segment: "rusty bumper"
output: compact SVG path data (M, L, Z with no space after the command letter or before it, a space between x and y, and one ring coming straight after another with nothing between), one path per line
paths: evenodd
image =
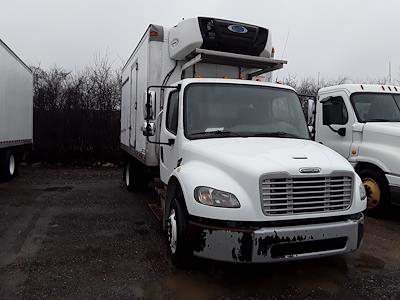
M364 218L361 213L339 221L314 224L305 224L286 226L268 227L264 227L252 229L241 229L218 226L211 226L194 222L189 222L189 231L190 238L193 242L193 254L200 257L222 261L252 263L271 262L295 260L342 254L354 251L359 247L362 239Z

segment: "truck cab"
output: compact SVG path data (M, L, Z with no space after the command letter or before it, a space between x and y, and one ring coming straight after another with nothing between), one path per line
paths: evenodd
M394 204L400 204L400 158L399 154L400 140L400 88L395 86L360 84L344 84L325 88L319 90L316 108L316 120L315 125L316 129L315 140L338 152L352 164L363 181L368 197L368 210L377 212L381 211L390 201Z
M310 139L306 120L296 91L288 86L254 80L260 76L269 80L272 71L282 68L286 62L273 58L271 34L267 28L232 21L201 17L185 20L171 28L151 24L123 70L121 122L121 145L126 154L124 180L128 190L135 191L145 187L150 179L159 195L163 225L168 237L169 253L173 263L181 267L193 255L210 259L232 262L272 262L335 255L355 251L360 245L363 233L363 211L366 207L365 191L361 180L347 160L333 150Z
M164 213L171 254L177 261L190 252L201 257L225 261L244 262L267 262L323 256L350 252L358 248L361 240L362 212L366 205L361 181L350 164L342 157L328 148L311 140L298 96L292 88L276 84L242 80L214 79L186 79L176 83L177 88L166 93L160 125L160 179L167 186Z

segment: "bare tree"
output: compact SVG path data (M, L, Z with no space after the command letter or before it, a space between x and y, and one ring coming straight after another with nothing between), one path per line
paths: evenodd
M113 69L111 64L106 56L102 57L97 57L92 65L87 66L83 71L75 73L67 72L61 68L56 66L46 71L39 66L32 68L34 72L34 105L36 109L45 110L63 110L67 109L78 110L118 110L120 106L121 74L120 70Z

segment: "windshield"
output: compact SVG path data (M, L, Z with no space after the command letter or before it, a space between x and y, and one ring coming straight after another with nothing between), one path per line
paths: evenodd
M400 95L392 94L364 93L358 93L351 96L351 101L357 116L357 117L360 122L400 122Z
M305 119L300 102L295 92L283 89L263 86L231 84L191 84L186 89L184 103L184 116L185 136L190 139L218 137L279 137L309 139L309 134Z

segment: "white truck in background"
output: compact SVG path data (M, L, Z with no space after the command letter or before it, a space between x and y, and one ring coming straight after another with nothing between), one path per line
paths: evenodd
M327 87L319 90L316 106L315 127L315 140L338 152L352 164L364 183L367 195L368 209L372 212L380 212L390 203L400 205L400 87L375 84L342 84L335 86ZM309 106L309 124L313 124L314 101L310 101Z
M0 39L0 180L5 181L11 180L17 174L17 164L22 158L24 153L31 149L33 141L33 77L32 72L28 66Z
M121 145L126 154L124 181L128 190L135 191L145 188L152 179L159 193L163 226L168 234L169 251L173 264L182 265L193 255L217 260L237 262L269 262L300 259L347 253L359 247L363 233L363 211L366 207L365 191L360 179L349 162L332 150L311 140L298 96L292 88L283 85L253 80L256 76L282 68L286 62L272 58L271 32L267 29L257 26L212 18L199 17L185 20L171 28L151 24L122 70Z

